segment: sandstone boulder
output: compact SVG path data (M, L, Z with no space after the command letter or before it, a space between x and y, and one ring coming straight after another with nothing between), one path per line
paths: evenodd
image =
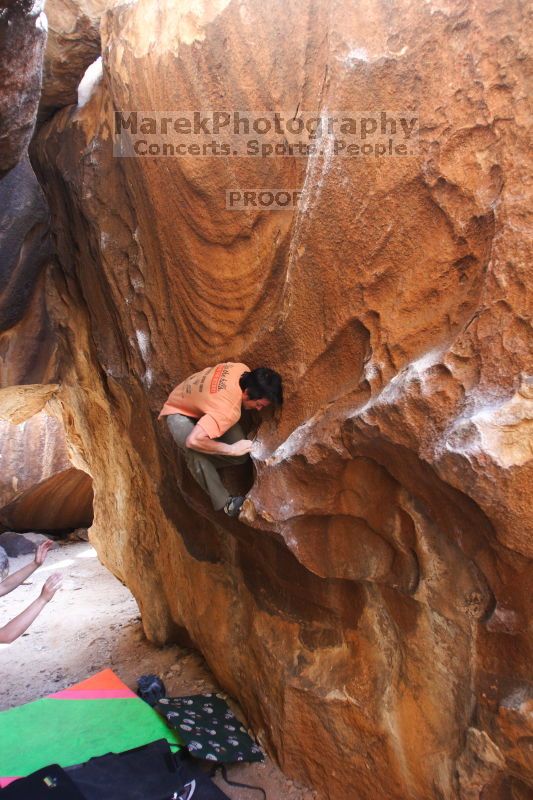
M49 213L44 197L27 157L25 155L18 165L11 170L0 182L0 246L2 253L0 268L0 387L22 383L47 382L55 376L56 339L47 310L45 292L46 274L51 258L51 249L49 236Z
M5 527L21 530L41 529L48 530L74 528L81 525L90 525L92 520L92 482L90 476L82 469L76 468L70 459L62 420L60 416L48 413L56 387L27 386L6 388L0 392L0 448L2 455L0 474L0 523ZM9 420L25 414L27 418L14 423Z
M48 38L44 59L43 84L39 110L39 117L42 122L59 108L76 103L78 86L86 70L100 56L100 18L105 8L112 4L103 0L48 0L46 7L48 23Z
M9 557L17 557L20 555L26 555L35 552L36 546L22 534L16 533L17 532L6 531L0 535L0 545L5 551Z
M162 644L187 632L227 691L237 697L263 743L287 772L334 800L378 798L424 800L525 797L533 785L527 761L529 743L531 575L531 389L528 375L531 344L526 295L531 263L527 235L527 130L524 9L521 4L450 2L438 7L407 0L379 4L276 2L218 0L210 3L140 0L108 11L103 20L103 73L83 107L62 109L40 131L32 153L51 208L61 274L56 274L48 306L63 334L61 402L67 440L94 479L95 520L90 535L103 561L130 587L139 603L147 636ZM330 136L311 158L115 158L112 139L115 111L233 110L396 111L419 119L419 149L411 158L343 158ZM254 482L242 524L215 515L180 461L157 415L168 390L193 370L224 359L271 365L285 374L286 400L282 414L262 424L253 452ZM303 193L296 211L227 210L226 191L233 188L295 188Z
M46 18L43 10L44 0L7 0L2 5L2 12L0 16L0 71L2 78L0 89L0 178L17 164L26 151L34 129L41 88L43 54L46 41Z
M43 410L17 425L4 421L0 422L0 435L2 455L2 467L0 491L0 503L5 506L13 497L54 474L62 472L71 466L68 457L66 442L64 437L62 424L60 420L48 414ZM12 471L8 468L12 464Z
M36 281L50 254L50 248L48 238L48 209L41 189L30 166L26 155L15 169L0 181L0 232L3 257L0 277L2 291L0 305L0 331L11 327L20 321L25 312Z
M6 531L0 534L0 545L5 551L9 557L13 558L22 555L27 555L35 552L39 545L48 540L48 537L38 533L31 532L27 532L23 534L10 531ZM58 549L58 545L55 541L50 549Z
M92 521L92 508L93 498L92 481L89 475L81 470L70 468L53 475L14 497L11 501L0 509L0 524L23 531L34 528L60 532L83 525L90 526Z

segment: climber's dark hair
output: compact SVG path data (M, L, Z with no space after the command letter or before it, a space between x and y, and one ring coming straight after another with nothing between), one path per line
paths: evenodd
M283 402L283 396L282 379L279 373L267 367L259 367L249 372L244 372L240 378L239 383L240 387L243 391L248 390L248 395L250 399L267 399L275 405L281 406Z

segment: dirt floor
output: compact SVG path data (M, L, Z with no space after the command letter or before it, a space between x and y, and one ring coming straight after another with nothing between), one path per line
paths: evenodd
M87 542L60 543L57 549L50 552L44 565L16 590L0 599L0 626L15 616L37 596L46 577L53 572L61 572L63 579L62 587L27 632L11 645L0 645L0 711L27 702L71 685L104 668L111 667L129 687L136 690L136 681L141 674L155 673L163 679L169 696L175 696L217 691L217 686L203 659L196 653L174 646L157 648L148 642L144 636L136 603L129 591L101 565L92 546ZM269 800L317 800L314 793L285 777L269 758L262 764L232 766L227 772L230 779L263 787ZM217 777L216 782L231 800L251 800L262 797L259 792L230 787ZM10 560L10 574L20 568L32 557L22 556Z

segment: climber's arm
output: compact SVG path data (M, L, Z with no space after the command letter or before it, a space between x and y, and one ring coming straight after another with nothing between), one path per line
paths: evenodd
M186 440L186 446L191 449L201 453L229 456L241 456L249 453L252 447L252 441L245 439L239 441L232 444L228 444L209 437L200 424L196 424Z

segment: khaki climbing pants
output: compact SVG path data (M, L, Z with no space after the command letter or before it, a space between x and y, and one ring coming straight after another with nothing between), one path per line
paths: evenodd
M176 413L167 416L167 424L173 438L184 455L189 470L196 481L210 497L215 511L223 508L230 496L223 484L217 469L229 466L243 464L248 460L249 455L237 456L229 456L201 453L188 448L185 443L188 436L195 426L196 421L183 415ZM215 440L228 444L232 444L245 438L243 431L238 422L224 434Z

